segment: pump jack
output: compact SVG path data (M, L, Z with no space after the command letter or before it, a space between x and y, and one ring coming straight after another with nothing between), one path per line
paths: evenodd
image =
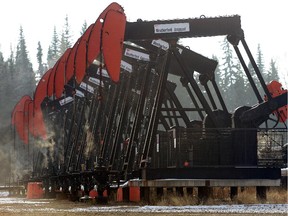
M63 192L70 192L75 194L80 185L84 185L86 194L97 184L99 197L103 197L103 192L115 184L119 186L120 182L136 178L146 180L175 178L180 179L225 179L229 172L230 179L280 179L279 169L268 167L258 169L257 152L257 132L260 125L269 119L271 114L276 114L278 121L285 124L287 117L287 90L271 95L274 90L268 89L248 47L240 22L240 16L168 20L127 22L123 8L116 3L112 3L100 15L95 23L91 25L72 47L63 54L55 65L44 74L36 88L33 99L24 96L14 108L12 121L16 128L20 138L27 144L29 134L37 139L47 139L47 133L54 131L54 152L50 152L53 161L43 175L42 161L38 161L31 178L43 181L46 188L62 188ZM207 58L177 43L180 38L220 36L225 35L234 48L258 101L255 106L249 107L245 106L237 108L233 113L229 113L216 82L214 73L218 62ZM265 102L255 84L238 46L242 44L265 94ZM185 107L182 99L178 92L182 85L194 107ZM28 118L16 118L21 111L29 113ZM189 168L181 166L187 158L192 164ZM188 113L196 113L198 120L190 120ZM25 106L26 101L32 101L30 106ZM200 86L195 78L199 78ZM212 157L206 158L207 153ZM205 89L205 95L201 89ZM37 149L40 156L41 151Z

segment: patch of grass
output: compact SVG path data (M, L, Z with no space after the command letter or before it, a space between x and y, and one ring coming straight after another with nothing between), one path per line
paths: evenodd
M247 188L242 188L239 190L238 188L238 195L234 202L238 204L253 204L260 203L257 201L256 194L256 188L254 187L249 187Z
M209 205L232 204L258 204L259 202L256 196L256 188L252 187L238 188L238 193L237 197L233 200L230 199L230 187L218 187L220 188L215 187L211 192L209 197L207 199L203 200L198 199L198 195L197 188L193 188L193 195L187 194L184 189L184 195L180 196L173 192L169 191L168 193L165 191L163 196L159 198L155 194L151 196L150 203L152 205L156 205L160 206L165 205L177 206L194 205ZM266 193L267 197L266 203L273 204L288 204L288 197L287 190L279 187L274 187L276 188L270 187L272 188L268 188Z
M266 203L273 204L283 204L288 203L287 199L288 199L287 189L286 191L285 189L278 187L269 187L271 188L267 188L266 195L267 198ZM239 192L236 202L240 204L240 203L247 204L255 204L259 203L256 196L256 188L254 187L249 187L245 188L244 189L244 190Z
M276 204L288 204L288 195L287 190L283 189L284 188L271 187L267 192L267 203Z
M197 198L184 196L185 197L181 197L174 195L168 197L164 197L155 203L155 205L160 206L181 206L192 205L196 205L198 201Z

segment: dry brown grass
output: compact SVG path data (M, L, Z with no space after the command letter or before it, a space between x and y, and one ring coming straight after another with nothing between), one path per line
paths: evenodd
M192 197L186 197L188 196L181 197L174 195L173 195L169 197L164 197L157 202L156 201L155 205L162 206L181 206L192 205L196 205L198 200Z
M266 203L273 204L283 204L288 203L287 197L288 199L287 190L284 189L279 187L271 187L267 189L267 198ZM254 204L259 203L256 196L256 190L257 189L249 187L251 188L245 188L244 191L243 191L238 194L237 203L250 204Z
M288 204L288 195L287 190L286 190L279 188L270 188L268 192L267 193L267 203L272 203L270 204L279 203L283 203Z
M255 204L260 202L258 200L257 202L256 192L256 188L252 187L254 188L249 187L247 188L242 188L239 190L238 191L238 195L236 201L235 199L235 203L240 204Z
M154 192L151 197L150 202L151 205L160 205L158 206L165 205L177 206L192 205L201 205L203 204L208 205L231 204L256 204L260 203L256 196L256 187L238 188L238 194L237 199L231 200L230 195L230 187L220 187L218 188L214 188L209 198L205 200L199 200L198 198L197 189L194 188L193 195L187 194L184 189L184 196L176 195L175 190L173 193L171 192L168 193L164 191L164 196L158 199ZM288 197L287 190L278 187L274 188L272 187L267 189L267 199L265 203L272 204L288 204Z

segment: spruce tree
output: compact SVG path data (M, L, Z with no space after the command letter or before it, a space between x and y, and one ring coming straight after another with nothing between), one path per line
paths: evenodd
M268 76L265 69L264 59L263 54L261 49L260 44L258 44L257 51L256 59L257 57L256 63L263 78L266 83L267 83ZM264 95L264 91L262 87L258 78L257 79L257 85L258 85L260 90L259 91L261 95Z
M68 16L66 14L64 27L61 34L60 47L59 52L60 50L60 55L62 55L67 49L71 47L71 39L70 28L68 20Z
M257 51L257 58L256 63L258 67L260 72L264 78L265 80L265 72L264 59L261 49L260 44L258 44Z
M237 77L237 73L239 73L239 62L236 62L236 61L233 55L233 51L231 48L231 46L226 38L225 38L222 44L222 49L224 52L224 57L222 58L223 64L221 65L220 86L219 84L220 87L223 91L223 97L225 102L226 100L226 103L228 110L232 111L235 107L235 100L236 94L234 89L234 85L236 81Z
M81 36L84 34L87 29L87 24L86 20L85 20L82 26L80 33Z
M266 80L267 75L265 72L264 60L260 45L261 44L258 44L256 58L256 64L259 70L262 77ZM264 98L264 91L262 87L258 77L253 67L251 62L249 62L248 65L248 69L257 88L261 96L262 94ZM248 101L250 105L254 105L254 104L258 103L258 99L257 99L255 94L250 84L247 89L247 92L249 96Z
M6 63L5 63L3 55L1 51L0 52L0 78L1 82L0 89L0 104L1 108L0 117L0 128L2 128L1 122L4 117L7 114L3 112L3 105L6 104L6 94L7 80L6 75L7 77Z
M36 58L37 56L38 67L38 71L37 71L39 76L42 77L44 73L44 67L42 59L43 55L43 50L40 42L39 40L37 50L37 54Z
M27 50L26 43L23 32L23 30L22 26L20 26L20 30L19 39L17 46L16 55L16 67L20 67L23 66L27 67L27 63L29 62L28 58L28 54ZM18 68L17 68L18 70L20 69Z
M60 56L59 46L59 42L58 35L56 30L56 26L54 26L53 34L51 44L48 48L47 61L48 67L51 68L53 67L59 58Z
M52 49L50 45L48 48L47 56L47 60L48 68L52 68L54 66L55 62L55 60L53 60L53 58Z
M35 89L35 75L33 71L32 65L29 59L24 35L22 26L20 26L20 32L15 55L12 49L9 57L5 63L0 55L1 80L3 80L1 87L1 101L0 99L1 107L1 126L6 126L10 124L11 120L11 113L15 105L23 95L28 95L32 96L33 92Z
M275 61L272 59L271 58L269 70L267 72L266 83L270 83L273 80L279 81L280 80L278 72L278 69L276 65L276 61Z
M220 87L221 79L221 72L219 64L218 64L214 72L214 78L216 83L219 88L220 93L223 98L224 95L224 90ZM219 61L216 55L212 55L212 59L218 62L219 62ZM212 91L212 94L213 98L217 98L217 95L215 91ZM220 107L220 104L218 100L215 100L217 107Z
M221 80L220 75L221 77L221 72L219 67L219 63L216 68L214 73L215 77L215 81L219 87L219 84ZM212 59L218 62L219 62L219 61L216 55L212 55ZM221 92L221 89L220 90Z
M15 75L15 64L14 53L11 47L10 48L10 55L7 61L7 67L8 73L10 78L13 79Z
M245 92L246 96L246 100L245 105L250 106L256 103L257 101L257 99L250 83L248 79L248 78L244 80ZM255 82L257 89L261 88L260 87L260 82L259 82L254 69L251 63L252 62L249 62L247 68L248 66L248 70L251 75L254 82Z
M245 84L245 78L244 73L241 66L240 62L238 61L235 67L237 72L233 75L235 76L234 79L232 95L233 96L232 100L234 105L234 108L245 105L246 101Z
M9 57L6 63L2 55L1 60L1 67L0 78L2 82L1 81L0 94L0 104L1 108L0 117L0 123L1 127L9 125L11 120L10 115L11 111L13 108L15 100L14 97L15 97L13 93L14 93L16 86L15 88L14 82L15 84L14 78L16 77L15 74L15 63L14 54L11 47L11 52Z
M0 80L3 80L4 82L5 79L2 79L3 75L7 73L6 63L3 56L3 54L0 50L0 73L1 79ZM1 87L3 85L0 85L0 89ZM1 95L1 91L0 93Z
M35 88L35 75L33 70L32 65L28 57L28 55L25 38L24 39L23 29L21 25L20 27L20 31L19 40L17 46L15 61L15 71L17 75L17 77L13 77L16 79L15 85L18 86L19 92L16 92L17 96L17 98L21 97L23 94L27 94L32 96Z

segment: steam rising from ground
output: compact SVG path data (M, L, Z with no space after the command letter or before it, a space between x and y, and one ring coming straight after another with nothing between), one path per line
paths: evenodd
M22 142L19 139L13 128L8 126L1 128L0 150L0 184L7 184L10 182L16 183L18 180L22 180L24 178L28 178L31 174L33 169L33 165L36 161L38 152L41 152L44 157L42 161L42 166L44 167L48 165L48 155L52 160L54 155L49 155L48 152L53 153L55 149L55 143L53 139L54 133L49 133L47 140L43 140L31 138L29 140L29 145L26 145Z
M17 174L18 169L15 168L18 167L21 169L24 168L19 164L15 165L17 164L12 165L13 159L15 162L15 159L13 153L15 143L13 139L13 130L9 127L11 126L5 126L7 127L2 127L0 130L1 134L0 135L0 167L1 165L0 172L0 184L9 183L9 180L11 180L11 176L16 176ZM21 157L21 156L22 155L18 156Z
M34 150L34 154L36 154L40 152L44 157L42 163L42 167L47 167L48 165L49 159L53 161L54 159L53 154L55 146L55 142L53 139L54 134L50 132L46 140L36 140L35 143Z

